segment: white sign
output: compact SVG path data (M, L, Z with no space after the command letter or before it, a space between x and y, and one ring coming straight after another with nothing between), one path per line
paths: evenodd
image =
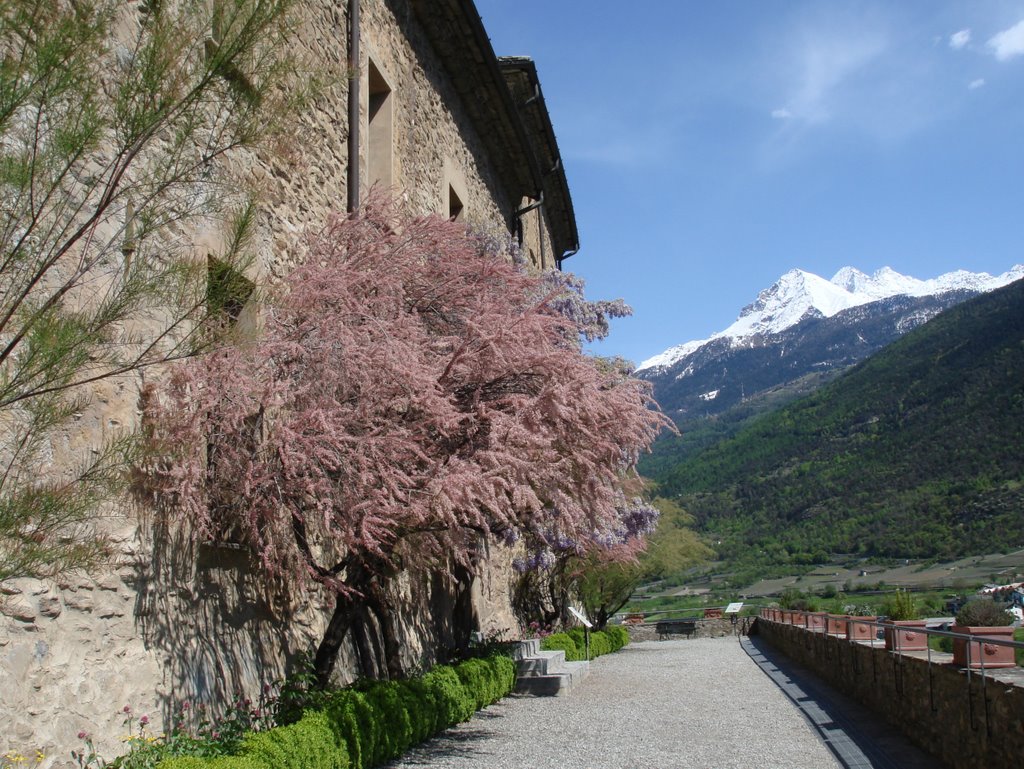
M728 604L723 613L730 614L734 614L740 612L743 606L743 602L736 602Z
M569 607L569 610L577 620L578 620L587 628L592 628L593 626L591 622L579 611L573 607Z

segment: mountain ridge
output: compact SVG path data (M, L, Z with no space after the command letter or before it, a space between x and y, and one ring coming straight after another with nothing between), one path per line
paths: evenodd
M636 372L649 372L648 377L666 370L710 343L726 339L732 347L753 346L765 338L788 330L810 318L830 318L845 310L898 296L925 297L960 291L976 294L996 289L1024 277L1024 265L1018 264L998 276L957 270L926 280L921 280L884 267L869 275L853 267L842 267L830 281L803 269L794 269L785 273L771 286L761 291L756 299L742 309L736 321L725 329L701 340L694 340L674 346L640 363Z
M678 436L667 436L641 464L641 472L658 484L659 493L674 499L697 517L698 530L718 544L718 557L761 569L773 565L823 563L831 553L856 553L862 556L942 558L1015 547L1024 534L1024 385L1024 284L1022 280L953 307L808 396L746 422L739 430L684 447Z

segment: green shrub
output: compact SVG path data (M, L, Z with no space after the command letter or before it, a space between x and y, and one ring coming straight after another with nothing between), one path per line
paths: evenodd
M556 651L560 650L564 651L567 660L577 660L582 659L582 653L578 648L574 640L566 633L555 633L542 639L541 646L542 650Z
M273 769L348 769L350 763L345 743L339 742L331 728L329 718L323 712L310 712L294 724L248 735L242 742L239 758L246 758ZM220 767L217 769L236 769L233 767Z
M438 714L438 729L442 729L449 725L462 722L468 720L474 711L474 700L467 692L459 677L453 668L448 666L439 666L423 676L423 681L430 691L434 699Z
M629 642L629 634L627 629L621 625L611 625L606 628L604 632L608 635L612 642L613 650L616 651L626 646Z
M979 598L968 601L960 610L956 617L956 624L964 626L982 626L991 627L1012 625L1014 619L1013 615L1007 611L1004 604L1000 604L989 598Z
M292 724L246 735L241 744L240 755L214 758L176 757L160 762L159 769L369 769L399 756L411 746L456 723L468 720L476 709L488 705L509 693L515 685L516 669L514 661L506 656L495 656L471 659L454 666L438 666L422 677L406 681L365 682L357 686L318 695L315 699L320 709L307 709L299 720Z
M887 597L882 607L882 612L889 620L899 621L914 620L919 618L919 611L914 597L906 590L897 589L894 593Z
M586 660L586 644L584 628L573 628L568 631L553 634L541 640L541 648L548 651L561 650L565 652L566 659L570 661ZM591 659L619 650L629 642L628 630L620 626L611 626L602 631L591 631L590 636L590 655Z
M202 757L194 756L173 756L162 761L159 765L159 769L275 769L270 765L266 764L251 756L240 755L236 756Z

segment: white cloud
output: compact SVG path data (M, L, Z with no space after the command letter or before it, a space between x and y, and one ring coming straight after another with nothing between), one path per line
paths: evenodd
M775 119L787 119L792 117L792 113L787 109L783 108L779 108L772 111L771 116Z
M969 83L969 89L974 90L980 88L985 85L985 81L982 77L974 80Z
M796 51L796 75L792 83L786 109L793 116L811 124L820 124L830 121L836 113L845 111L850 90L863 82L864 75L883 55L887 46L884 37L867 28L857 30L852 33L847 29L829 34L816 31L808 33Z
M996 34L987 42L987 46L992 50L994 56L1001 61L1006 61L1016 56L1024 54L1024 19L1013 26Z
M969 42L971 38L971 33L970 29L963 29L951 35L949 41L949 45L952 49L957 50L963 49Z

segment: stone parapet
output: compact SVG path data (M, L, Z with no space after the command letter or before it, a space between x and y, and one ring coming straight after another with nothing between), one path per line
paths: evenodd
M1024 753L1024 678L1018 669L988 672L985 676L951 665L951 655L927 650L898 655L870 642L853 642L832 635L759 618L756 628L758 635L782 653L812 671L836 689L852 697L904 732L912 741L953 769L1019 767Z

